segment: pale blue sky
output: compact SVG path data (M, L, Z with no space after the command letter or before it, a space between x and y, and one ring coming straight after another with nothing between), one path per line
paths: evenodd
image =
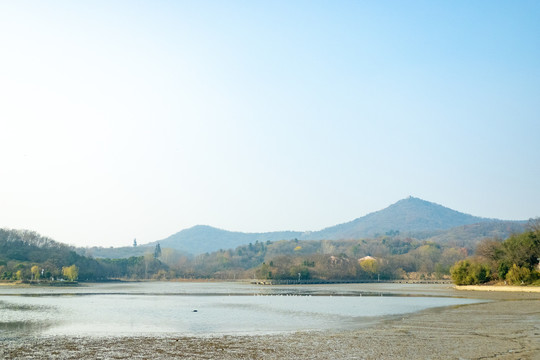
M536 1L270 1L3 1L0 10L0 227L31 229L66 243L81 245L129 245L135 236L140 243L158 240L189 226L205 224L236 231L316 230L365 215L411 195L479 216L519 220L540 216L540 3Z

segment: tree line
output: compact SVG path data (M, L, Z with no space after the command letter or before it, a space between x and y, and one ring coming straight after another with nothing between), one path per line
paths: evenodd
M427 241L422 241L401 236L397 232L390 235L386 235L373 239L333 241L302 241L295 239L289 240L258 242L240 246L235 249L221 250L196 256L188 256L167 248L163 249L159 261L167 266L167 270L160 273L160 278L252 279L310 279L333 280L399 279L403 278L424 279L436 279L449 278L451 265L468 255L468 250L464 248L456 248ZM362 260L368 255L372 258Z
M505 240L495 239L486 239L478 244L474 256L458 261L451 269L451 275L454 282L459 285L466 285L481 284L491 282L503 282L507 284L519 285L540 283L539 263L540 259L540 219L530 220L525 232L514 234Z
M540 256L539 243L540 226L531 223L528 231L513 235L505 240L487 239L479 243L473 255L471 249L410 238L396 231L371 239L327 241L301 241L297 239L276 241L256 242L230 249L193 256L157 245L143 255L117 259L94 258L78 254L75 249L30 231L0 229L0 280L77 279L81 281L103 281L113 279L153 279L157 280L174 279L293 279L348 280L387 279L452 279L458 284L504 281L512 283L532 283L538 278L536 267Z

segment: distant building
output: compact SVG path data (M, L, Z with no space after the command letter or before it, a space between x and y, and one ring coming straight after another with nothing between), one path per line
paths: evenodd
M361 262L367 260L377 260L377 259L371 256L367 256L363 257L359 259L358 258L358 262Z

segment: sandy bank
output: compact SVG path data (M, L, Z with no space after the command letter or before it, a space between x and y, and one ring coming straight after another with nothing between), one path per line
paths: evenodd
M540 359L540 301L536 295L534 299L518 300L500 300L491 302L440 309L433 309L402 318L388 319L371 327L348 331L340 331L325 333L297 333L288 335L248 336L228 336L208 338L183 337L179 336L106 338L32 337L0 340L0 358L11 359L133 359L318 359L482 359L486 358L509 359Z
M540 293L540 287L536 286L519 286L497 285L468 285L466 286L454 286L458 290L482 291L512 292L529 292Z

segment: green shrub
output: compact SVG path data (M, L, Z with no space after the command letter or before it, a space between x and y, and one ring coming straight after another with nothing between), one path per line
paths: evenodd
M467 279L469 271L470 265L471 265L469 260L461 260L451 267L450 271L453 282L458 285L468 285L468 281Z
M510 269L510 265L507 262L503 261L499 263L498 268L498 276L501 280L506 278L507 274Z
M471 266L471 276L473 280L473 284L480 284L488 282L491 278L490 269L489 265L485 264L476 263Z
M506 280L510 283L515 285L526 284L531 283L533 279L532 272L526 267L520 267L515 264L514 263L512 267L508 272L506 276Z
M486 264L472 262L469 260L463 260L458 262L450 269L451 277L455 284L460 285L472 285L485 283L491 279L490 270L489 266Z

